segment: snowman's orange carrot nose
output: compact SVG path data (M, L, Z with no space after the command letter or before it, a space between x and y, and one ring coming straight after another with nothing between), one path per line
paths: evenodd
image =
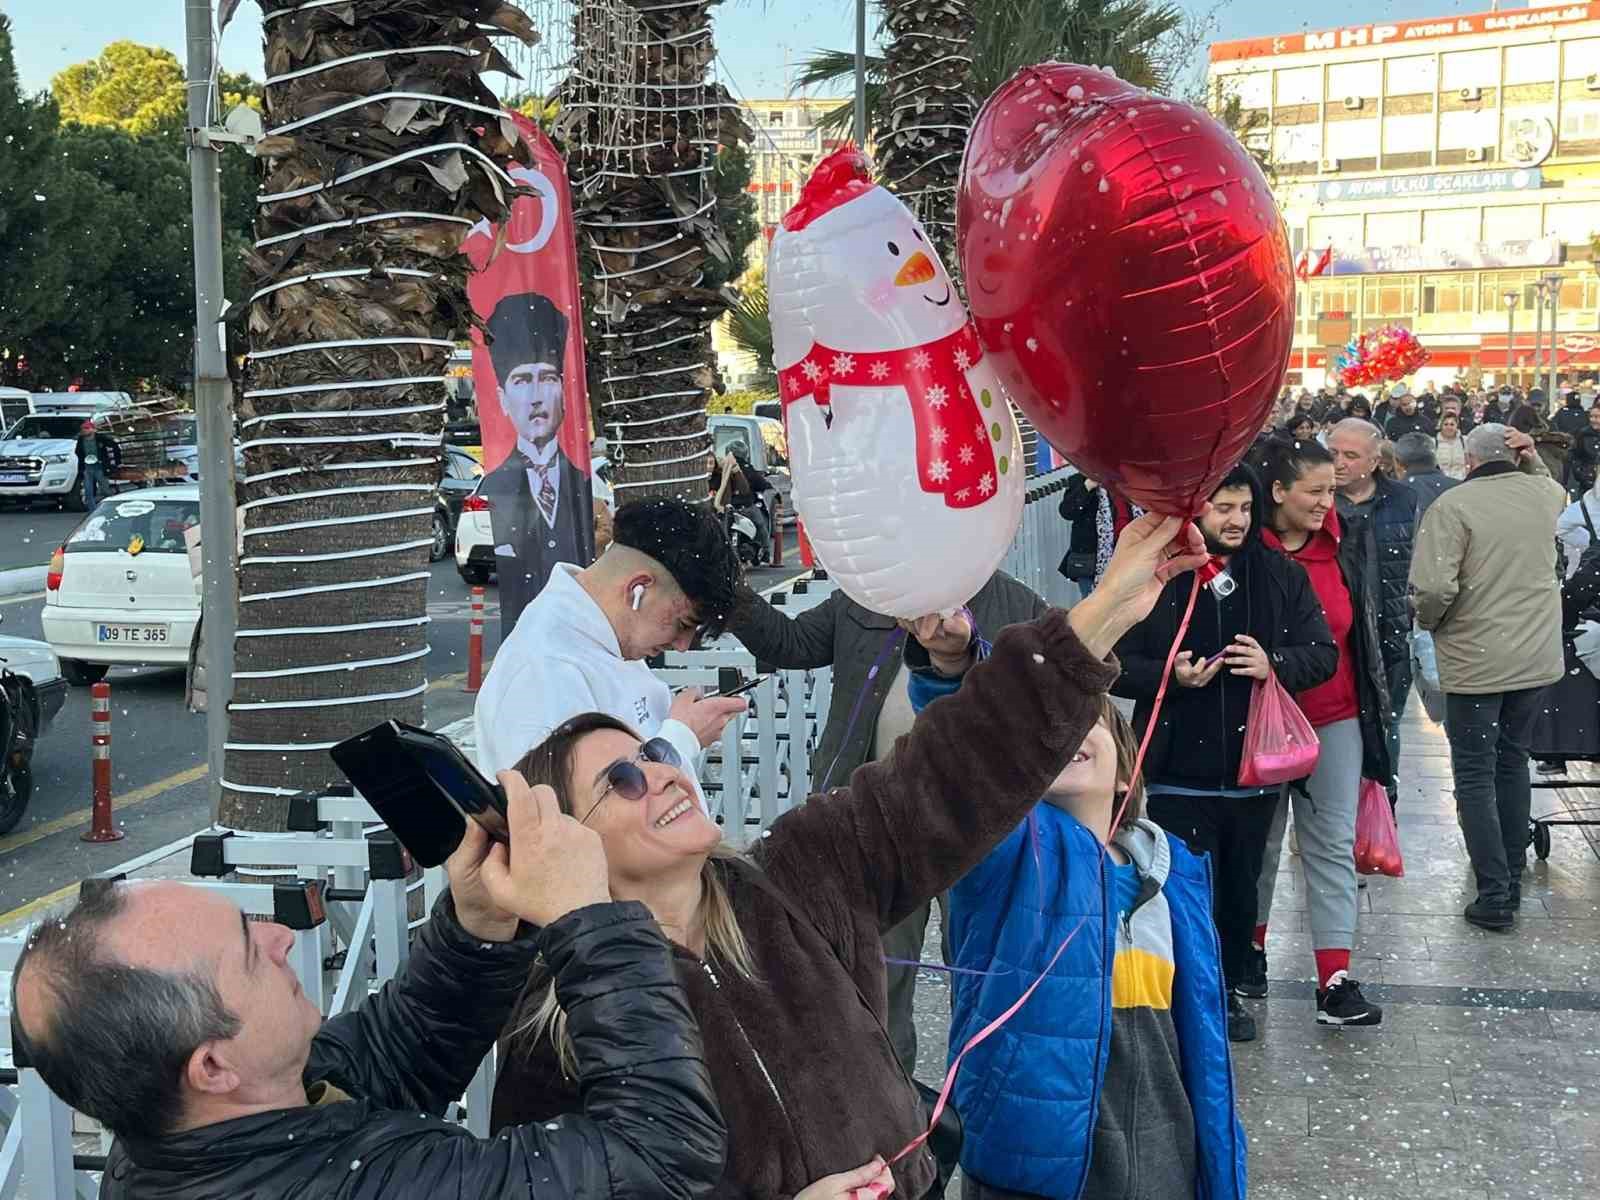
M935 277L935 269L929 257L923 251L916 251L904 265L895 278L894 283L900 287L920 285L932 281Z

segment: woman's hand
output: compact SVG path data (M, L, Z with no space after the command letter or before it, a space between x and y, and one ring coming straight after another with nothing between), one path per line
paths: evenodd
M1263 681L1271 676L1271 664L1266 652L1254 638L1242 634L1237 636L1224 653L1224 660L1232 674Z
M1204 541L1196 525L1185 518L1147 514L1129 523L1119 538L1111 561L1097 588L1069 612L1069 623L1088 649L1101 658L1110 653L1118 640L1151 612L1167 582L1179 574L1196 569L1208 561Z
M854 1170L822 1178L809 1185L797 1194L795 1200L879 1200L894 1193L895 1184L892 1172L880 1156Z

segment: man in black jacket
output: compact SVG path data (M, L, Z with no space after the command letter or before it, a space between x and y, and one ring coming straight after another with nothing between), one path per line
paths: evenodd
M745 585L726 626L766 669L811 670L832 667L831 705L812 760L811 792L847 782L856 768L887 755L898 737L909 731L914 718L907 686L910 670L928 665L925 653L894 619L868 610L837 589L821 604L791 620ZM979 635L991 641L1004 627L1038 619L1050 606L1027 586L1002 572L996 572L967 606L968 612L955 618L973 626L973 645ZM917 969L893 964L888 969L888 1029L896 1054L909 1074L914 1071L918 1052L913 1007ZM921 958L931 905L926 905L883 935L887 957L915 962ZM942 923L948 945L948 920Z
M86 888L73 913L36 929L13 975L13 1045L62 1099L116 1133L100 1195L108 1200L184 1200L318 1196L342 1200L525 1197L548 1193L597 1200L621 1196L708 1197L723 1168L725 1132L667 941L643 904L610 902L605 858L598 835L561 814L555 795L505 771L512 845L494 844L473 824L448 866L452 886L416 939L406 969L355 1012L323 1022L285 959L294 935L280 925L250 921L218 894L174 882L103 883ZM540 955L552 971L578 1057L582 1110L554 1122L518 1127L485 1142L442 1118L489 1050Z
M1280 787L1238 784L1249 707L1255 685L1274 674L1290 693L1307 690L1333 677L1339 654L1305 570L1260 541L1261 489L1253 470L1240 464L1211 495L1211 509L1197 521L1220 574L1202 589L1173 668L1173 685L1167 692L1144 762L1149 816L1200 853L1210 853L1213 864L1213 904L1229 998L1229 1036L1234 1041L1253 1041L1257 1028L1233 991L1246 976L1256 918L1257 882ZM1134 724L1142 736L1147 727L1164 666L1189 599L1193 580L1186 576L1169 584L1149 617L1121 640L1115 651L1123 670L1112 692L1136 701Z
M1328 447L1335 461L1338 512L1347 529L1347 539L1355 539L1363 558L1367 585L1378 602L1378 620L1384 671L1388 686L1387 739L1391 775L1386 784L1392 804L1398 801L1396 778L1400 749L1400 725L1412 685L1410 642L1412 619L1409 579L1418 507L1418 494L1404 483L1385 478L1377 470L1381 437L1377 427L1368 422L1348 418L1329 435Z

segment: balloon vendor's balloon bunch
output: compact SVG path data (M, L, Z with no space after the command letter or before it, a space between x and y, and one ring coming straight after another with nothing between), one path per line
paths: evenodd
M1410 329L1396 325L1375 330L1351 339L1340 356L1336 359L1335 368L1345 386L1360 386L1399 380L1413 374L1430 360L1431 354Z

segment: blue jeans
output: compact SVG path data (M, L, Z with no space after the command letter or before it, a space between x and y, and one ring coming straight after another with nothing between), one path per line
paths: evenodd
M1479 695L1447 694L1446 728L1450 745L1457 808L1466 845L1476 877L1479 901L1496 906L1509 905L1511 884L1520 879L1525 865L1530 813L1529 742L1545 689L1537 688Z

